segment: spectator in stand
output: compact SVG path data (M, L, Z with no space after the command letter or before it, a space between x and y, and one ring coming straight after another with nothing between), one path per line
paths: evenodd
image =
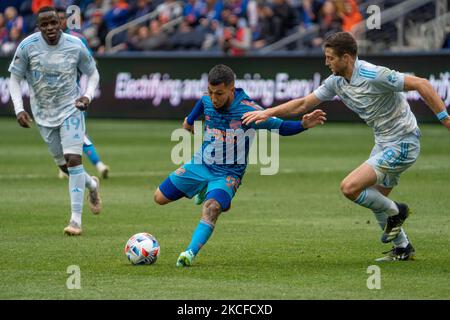
M8 31L6 27L6 21L4 16L0 11L0 45L7 41L8 37Z
M95 52L102 53L104 52L105 40L108 31L103 19L103 14L101 10L102 9L98 9L92 13L89 21L84 25L82 29L82 33L87 40L90 48Z
M24 25L23 17L19 16L18 17L18 12L16 8L14 7L9 7L5 10L4 14L6 25L6 27L8 31L8 33L14 28L18 29L18 30L21 34L26 32Z
M335 3L330 0L326 0L320 11L319 20L320 25L319 36L312 39L311 44L312 47L322 50L322 45L325 39L328 35L342 31L342 20L338 16L336 9Z
M220 20L221 14L222 9L223 11L224 5L223 0L197 0L196 5L199 18L200 17L206 18L210 21L215 20Z
M40 8L45 7L53 7L54 5L53 0L32 0L32 10L35 15L37 14Z
M355 0L345 0L344 3L343 7L343 11L340 15L340 16L342 20L342 31L348 32L352 32L352 27L364 19L359 11L357 3Z
M272 18L274 30L273 31L275 37L274 41L277 41L289 35L293 29L295 27L299 25L298 15L294 8L285 0L273 0L272 3L273 18Z
M246 54L246 52L250 50L252 45L252 36L250 28L246 24L246 20L242 18L239 18L236 14L232 13L228 16L227 26L224 28L223 37L221 41L223 51L227 54L231 56L242 56Z
M230 9L232 13L238 17L245 17L246 15L248 0L224 0L224 6Z
M183 8L181 4L175 0L164 0L164 2L157 6L156 11L158 13L158 17L159 21L162 25L168 22L181 16L182 16L183 12Z
M8 37L6 41L2 43L1 48L1 50L2 54L7 55L13 55L18 46L22 39L22 34L20 30L21 29L15 28L17 27L12 27L8 34Z
M137 46L140 50L147 51L167 50L169 45L169 37L165 32L161 30L160 22L156 19L150 21L150 28L144 28L148 31L146 38L141 41Z
M272 9L264 0L260 0L257 4L258 22L256 27L253 33L253 49L259 49L272 43L275 41L275 36L273 32L274 29L273 24L273 13Z
M155 10L156 6L153 0L137 0L136 3L131 10L132 16L131 14L130 20L133 20L141 17Z
M317 1L313 0L302 0L298 11L299 13L300 26L305 29L306 29L317 23L318 15L318 11L317 7L318 5Z
M109 1L99 0L92 0L86 7L85 11L83 11L83 14L85 21L90 21L91 17L94 12L101 12L102 16L111 9L111 4Z
M106 12L103 18L106 25L109 31L126 23L128 19L129 15L129 4L124 0L112 0L111 5L112 3L111 9Z
M200 50L201 47L204 40L204 34L197 34L193 26L188 23L190 22L185 19L180 24L177 30L170 39L170 45L171 49L176 50Z

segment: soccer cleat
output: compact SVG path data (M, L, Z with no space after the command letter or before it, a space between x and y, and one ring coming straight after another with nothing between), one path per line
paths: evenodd
M397 215L388 217L386 225L384 231L381 238L381 242L388 243L395 239L401 231L401 227L405 221L411 213L411 211L407 205L400 203L396 203L399 210L399 212Z
M71 236L77 236L82 234L82 230L80 226L76 223L74 221L70 221L69 225L65 228L64 229L64 234Z
M205 188L201 190L198 194L195 195L194 201L196 205L199 205L203 203L205 199L206 195L207 188L205 186Z
M88 192L89 207L90 207L92 213L95 214L99 214L101 210L102 206L102 202L99 191L100 183L99 179L97 177L93 176L91 177L95 180L97 184L97 188L93 190Z
M106 165L101 162L99 162L96 166L98 172L103 179L107 179L109 174L110 169L109 166Z
M411 244L412 243L409 243L406 248L396 247L394 247L390 250L386 252L383 252L383 254L387 254L386 256L379 258L374 261L378 262L399 261L415 260L415 250Z
M191 249L186 251L182 252L178 258L176 265L178 267L186 267L191 266L194 258L195 257Z

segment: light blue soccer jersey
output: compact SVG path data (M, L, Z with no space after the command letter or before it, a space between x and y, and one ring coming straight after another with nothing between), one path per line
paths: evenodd
M47 44L39 31L24 39L19 45L9 68L10 72L26 79L30 88L30 104L33 115L37 124L47 127L56 127L62 124L64 120L77 110L75 106L75 101L81 95L79 86L77 82L78 70L89 76L95 71L96 67L94 59L82 41L74 36L62 33L58 44L53 46Z
M326 79L322 85L314 91L315 96L322 101L332 100L337 95L347 107L358 114L369 126L373 128L376 142L381 143L398 140L417 129L417 122L403 93L404 89L404 74L381 66L377 66L361 60L356 59L353 72L350 83L343 77L332 75Z
M247 96L243 89L237 88L235 91L235 98L228 110L216 110L213 105L210 97L206 95L202 97L202 102L204 107L205 125L203 143L201 149L195 154L193 159L194 163L204 163L212 172L220 174L231 174L240 177L244 175L247 164L248 155L251 144L256 132L255 129L279 129L283 121L281 119L273 117L258 125L253 123L249 126L243 125L241 119L244 113L263 109Z

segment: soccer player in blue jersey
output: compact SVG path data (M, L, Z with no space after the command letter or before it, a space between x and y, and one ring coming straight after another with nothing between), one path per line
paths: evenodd
M203 205L201 219L186 250L181 253L177 261L176 265L180 267L191 265L194 258L210 237L221 213L227 211L245 173L250 145L256 129L278 129L280 134L285 136L297 134L307 129L323 123L326 119L323 110L317 110L304 116L302 121L286 121L276 118L271 118L260 124L247 126L242 124L241 118L245 112L262 109L243 90L234 86L235 74L227 65L217 65L210 70L208 77L208 95L203 96L196 104L194 108L183 124L184 128L191 131L195 120L201 115L205 115L205 126L203 143L201 148L188 163L184 164L165 179L157 189L154 195L154 201L161 206L184 197L191 198L205 189L205 200Z
M18 123L25 128L31 128L32 119L24 108L20 86L20 81L25 77L30 89L30 103L33 116L42 137L47 144L49 150L58 166L69 175L69 189L71 204L71 216L69 224L63 231L68 235L82 235L81 221L84 193L87 186L89 204L92 212L96 214L100 213L102 203L99 192L99 178L88 175L85 171L82 164L82 150L85 131L85 125L83 112L87 109L94 96L95 90L99 81L99 76L94 59L82 42L76 37L61 32L59 19L55 9L51 7L44 7L39 10L37 19L39 31L25 38L19 45L9 68L10 74L10 91ZM79 70L88 76L86 92L82 95L78 86L77 81Z
M393 248L376 261L394 261L415 260L415 251L402 226L410 211L407 205L390 200L388 196L399 181L400 175L416 161L420 151L420 132L416 120L402 91L417 90L426 103L445 127L450 131L450 119L444 103L426 79L402 73L358 59L357 52L357 44L351 33L339 32L329 36L324 43L325 62L333 74L327 78L321 86L312 93L303 98L295 99L276 107L244 114L243 124L259 123L273 116L299 115L311 109L323 101L331 100L337 95L347 107L354 111L373 129L375 137L375 145L368 160L350 173L341 183L341 190L345 197L356 203L373 211L377 220L383 231L381 239L383 243L394 242Z
M89 160L96 168L101 177L106 179L108 177L110 169L109 166L103 163L91 139L90 139L86 133L85 135L83 147L83 151ZM67 27L67 14L65 8L56 8L56 10L61 22L61 30L66 33L79 38L92 54L87 41L83 35L77 32L72 30ZM60 177L63 178L67 175L62 171L60 171Z

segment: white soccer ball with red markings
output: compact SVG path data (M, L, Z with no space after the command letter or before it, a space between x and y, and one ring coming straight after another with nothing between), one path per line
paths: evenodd
M125 253L129 261L134 265L149 265L155 263L160 253L160 247L158 242L156 238L152 235L148 233L137 233L130 238L127 242L125 249Z

